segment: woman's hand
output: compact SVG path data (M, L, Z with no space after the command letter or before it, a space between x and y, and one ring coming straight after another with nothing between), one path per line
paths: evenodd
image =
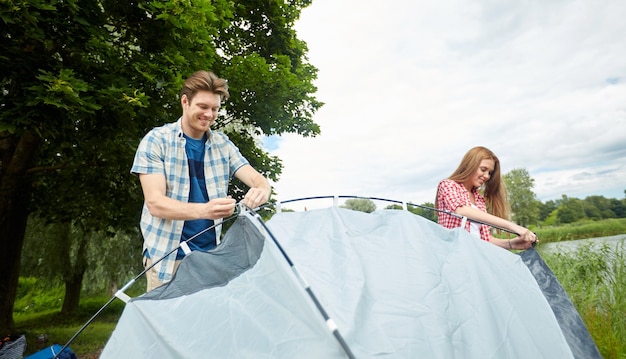
M525 228L523 232L519 234L520 238L527 242L534 243L537 241L537 237L536 234L529 230Z
M536 236L533 232L527 230L527 233L525 233L508 241L509 245L509 249L521 250L525 250L531 248L538 240Z

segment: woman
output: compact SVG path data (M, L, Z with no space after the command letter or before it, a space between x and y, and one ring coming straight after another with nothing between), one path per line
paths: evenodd
M509 221L509 209L505 187L500 175L500 163L495 154L487 148L478 146L471 149L466 153L458 167L450 177L439 183L435 202L438 210L445 211L438 214L438 223L447 228L456 228L462 225L471 234L483 240L488 241L503 248L521 250L530 248L537 240L536 235L528 229ZM506 229L519 235L509 240L492 237L489 225L480 224L451 215L445 212L452 212L464 217Z

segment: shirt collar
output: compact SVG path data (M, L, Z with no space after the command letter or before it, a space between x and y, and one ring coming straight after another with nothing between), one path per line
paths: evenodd
M176 122L176 129L177 137L180 138L184 138L184 133L182 129L182 115ZM214 132L209 129L206 133L206 137L207 141L210 141L211 140Z

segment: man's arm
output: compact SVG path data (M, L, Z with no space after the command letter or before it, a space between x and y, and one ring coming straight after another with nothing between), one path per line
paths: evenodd
M166 219L175 220L214 219L224 218L233 214L235 206L235 200L229 197L214 199L206 203L188 203L179 201L166 196L166 180L164 176L160 174L140 174L139 177L143 191L146 204L148 209L153 216Z
M244 204L248 207L253 209L258 207L268 201L271 193L271 187L267 179L263 176L250 165L249 164L243 166L236 171L235 176L250 188L243 200Z

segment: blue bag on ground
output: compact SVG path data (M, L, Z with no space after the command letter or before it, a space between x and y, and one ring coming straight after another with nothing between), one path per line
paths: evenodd
M25 359L53 359L60 352L63 347L62 345L55 344L51 346L35 353L24 358ZM68 347L61 353L55 358L59 359L77 359L75 353Z

